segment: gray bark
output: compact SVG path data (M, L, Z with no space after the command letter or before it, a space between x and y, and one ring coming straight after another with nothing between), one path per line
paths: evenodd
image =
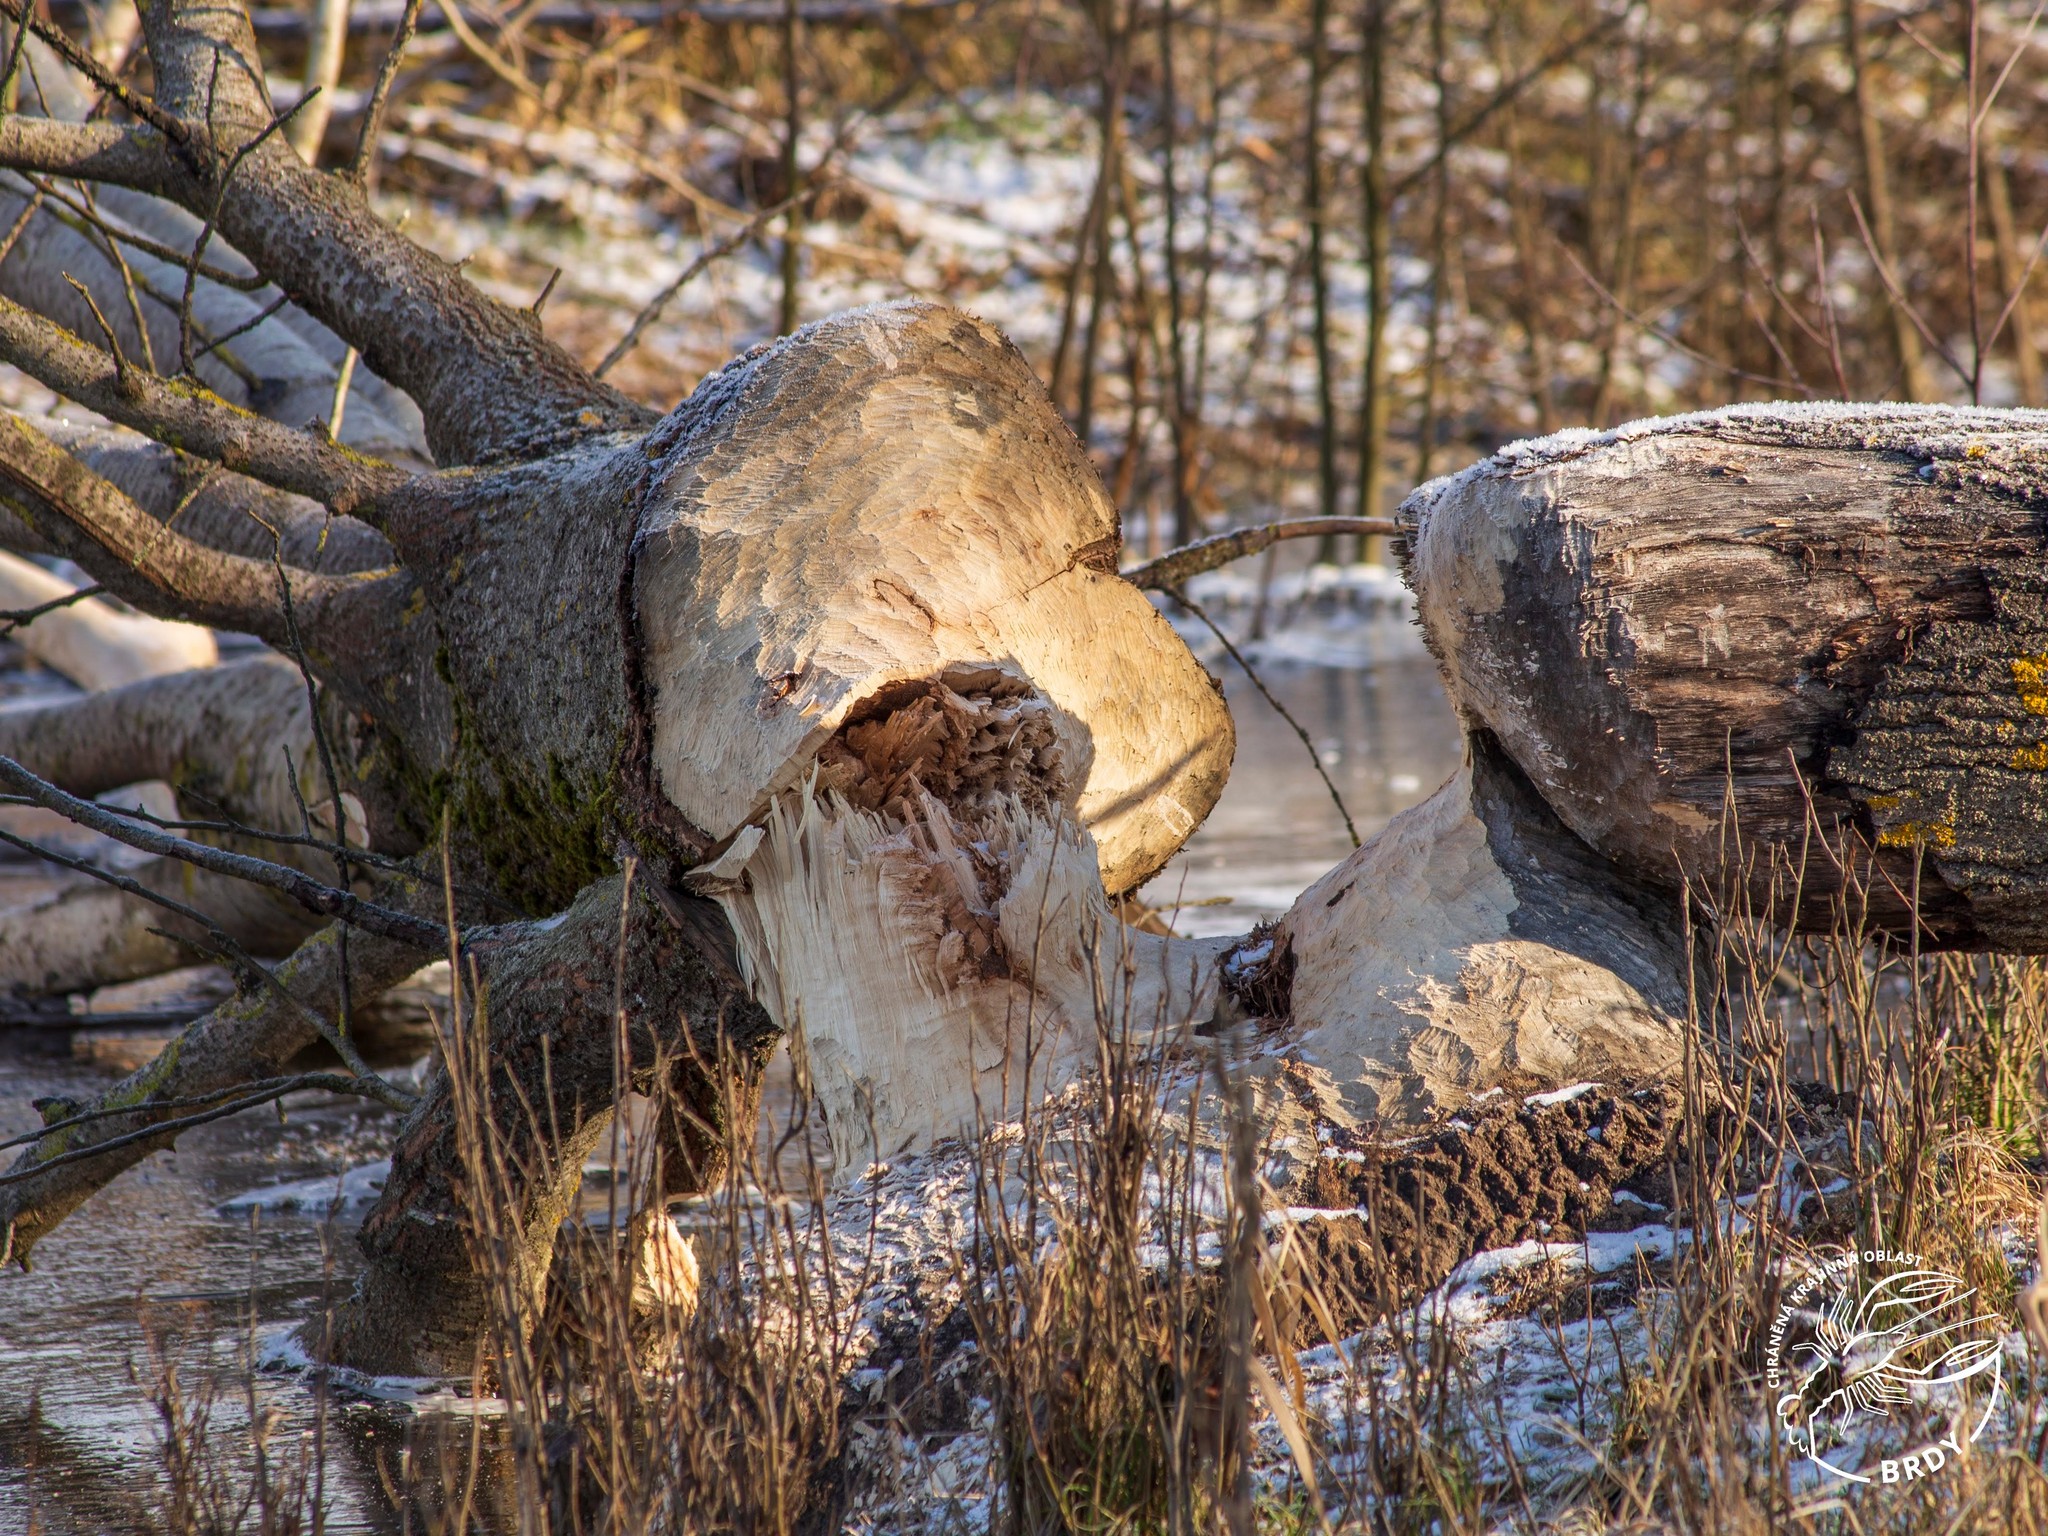
M2039 952L2048 939L2048 783L2048 700L2034 670L2045 649L2039 565L2048 521L2048 414L1921 407L1759 407L1554 439L1508 452L1419 490L1405 505L1408 575L1454 702L1469 725L1489 729L1571 831L1640 879L1671 889L1692 874L1713 882L1737 830L1756 855L1751 895L1767 899L1774 851L1779 879L1804 858L1799 922L1826 927L1845 879L1821 845L1842 838L1865 853L1872 922L1903 935L1916 884L1926 943Z
M468 1377L495 1328L519 1317L528 1329L539 1318L558 1228L575 1203L585 1159L595 1150L622 1092L653 1089L657 1072L697 1123L669 1127L661 1196L702 1191L719 1178L727 1134L751 1138L746 1116L777 1033L764 1012L746 994L733 958L697 941L701 928L671 918L644 892L626 900L620 877L594 882L554 927L484 959L481 1010L488 1043L474 1088L488 1103L502 1157L495 1174L477 1177L474 1154L466 1161L455 1094L444 1066L396 1137L391 1177L358 1238L368 1263L331 1337L332 1356L362 1370ZM464 1204L481 1192L494 1200L494 1220L480 1221ZM497 1232L503 1253L479 1253L480 1229ZM519 1288L515 1296L494 1292L491 1278L510 1274ZM718 1068L733 1067L741 1080L730 1088L719 1080ZM621 1035L628 1081L617 1080Z

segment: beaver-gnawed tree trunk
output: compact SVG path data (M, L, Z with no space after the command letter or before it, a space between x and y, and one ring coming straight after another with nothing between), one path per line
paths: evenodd
M1221 693L1118 564L1118 514L1019 353L983 323L928 303L839 315L729 364L665 418L596 381L541 330L379 221L347 175L316 175L277 136L244 10L164 0L142 7L156 95L92 121L0 118L0 165L123 188L118 217L174 252L199 217L293 304L178 380L152 373L261 311L199 283L201 336L77 333L76 291L0 265L0 356L128 430L61 435L0 417L0 543L69 557L143 611L256 633L289 657L151 679L0 722L0 774L42 800L165 777L203 814L258 829L307 823L363 850L337 889L333 849L222 830L157 851L227 881L267 856L260 902L184 916L187 943L276 948L284 894L333 924L99 1102L110 1114L48 1137L0 1185L5 1251L20 1260L94 1190L168 1137L138 1137L192 1098L270 1074L320 1032L337 1038L343 962L359 1000L452 943L482 986L519 1266L530 1294L624 1068L675 1073L700 1122L670 1158L679 1181L710 1176L719 1104L740 1103L778 1030L802 1047L843 1165L958 1131L1080 1071L1098 1026L1219 1028L1259 1016L1331 1115L1393 1119L1448 1107L1505 1079L1657 1075L1682 1056L1684 870L1713 866L1725 772L1747 836L1795 849L1808 831L1868 836L1904 889L1918 866L1933 942L2039 948L2048 660L2037 586L2043 420L1995 413L1761 414L1567 442L1493 460L1410 500L1408 574L1472 743L1467 768L1315 886L1272 933L1201 943L1134 933L1109 904L1161 867L1216 802L1233 749ZM342 1357L381 1370L466 1370L490 1313L466 1238L450 1084L439 1078L409 1108L388 1186L362 1233L370 1268L334 1339ZM331 388L344 346L361 353L367 413L343 443L260 414Z

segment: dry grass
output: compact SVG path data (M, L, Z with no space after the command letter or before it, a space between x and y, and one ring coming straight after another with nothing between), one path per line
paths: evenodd
M695 1300L612 1232L646 1232L654 1150L620 1117L618 1207L557 1260L541 1327L508 1236L491 1228L509 1175L486 1104L464 1099L466 1209L501 1302L492 1362L504 1417L442 1421L385 1472L408 1531L765 1532L908 1528L928 1458L970 1444L995 1492L972 1526L1025 1533L1323 1531L2035 1532L2048 1527L2040 1397L2030 1368L2009 1369L2010 1418L1935 1485L1854 1489L1797 1476L1761 1385L1764 1330L1799 1266L1841 1244L1910 1247L1967 1280L2008 1320L2039 1190L2048 964L2005 957L1920 957L1871 944L1848 920L1826 938L1791 941L1734 897L1701 889L1696 1051L1664 1174L1671 1224L1689 1234L1666 1263L1598 1277L1565 1261L1514 1272L1494 1283L1495 1315L1527 1318L1517 1346L1551 1373L1555 1454L1533 1454L1499 1371L1441 1291L1356 1330L1364 1299L1306 1265L1258 1138L1256 1085L1225 1040L1150 1045L1143 1030L1106 1030L1092 1078L966 1152L958 1190L969 1241L933 1259L925 1309L888 1339L890 1391L857 1385L885 1342L859 1324L881 1276L856 1198L833 1209L817 1171L782 1189L773 1147L729 1145L729 1171L695 1245L706 1263ZM246 1363L196 1391L167 1363L156 1376L165 1448L157 1520L172 1532L312 1530L320 1467L304 1455L225 1443L208 1395L247 1382ZM890 1439L902 1495L878 1517L849 1445ZM905 1409L917 1386L949 1378L950 1412ZM447 1041L450 1072L480 1083L480 1064L457 1032ZM933 1495L922 1529L971 1528Z

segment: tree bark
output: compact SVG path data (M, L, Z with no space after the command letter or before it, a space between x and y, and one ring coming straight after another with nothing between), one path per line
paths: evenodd
M1118 512L1017 351L980 322L930 304L889 305L825 320L720 369L663 421L588 377L540 329L377 220L352 184L313 173L279 141L243 9L153 0L143 10L156 99L128 101L139 127L0 119L0 166L96 178L178 203L303 306L301 383L353 346L391 395L417 401L439 473L399 455L382 462L192 384L151 375L23 305L0 299L0 352L70 397L225 468L196 486L174 454L0 418L10 538L69 555L140 609L248 629L304 656L318 705L292 668L179 674L21 723L21 750L75 794L146 767L170 777L321 716L339 791L356 797L369 850L398 860L444 844L483 995L483 1053L467 1035L400 1135L392 1178L363 1235L370 1268L333 1344L369 1369L466 1371L493 1328L529 1328L582 1161L623 1091L670 1072L698 1127L676 1141L677 1188L702 1181L777 1027L799 1035L844 1165L956 1132L1086 1068L1098 1030L1264 1025L1277 1084L1340 1119L1417 1120L1509 1084L1668 1075L1683 1056L1689 979L1679 906L1687 877L1722 872L1724 804L1753 850L1859 837L1882 877L1877 918L1904 933L1914 889L1930 943L2043 949L2048 802L2048 581L2041 558L2044 431L2034 417L1924 410L1762 408L1519 446L1408 500L1408 579L1472 744L1467 769L1309 891L1271 932L1200 943L1126 933L1107 905L1169 860L1220 794L1234 742L1218 688L1118 566ZM146 1103L267 1071L313 1037L312 1021L267 992L221 1008L104 1101L124 1114L52 1143L76 1150L162 1117ZM22 1253L149 1142L29 1173L0 1194ZM323 931L279 975L315 1011L339 1003L340 942ZM395 981L419 954L358 933L359 994ZM291 825L282 769L242 786L252 819ZM1811 860L1799 922L1822 922L1843 881ZM541 920L479 933L485 904ZM249 542L247 512L275 513L276 543ZM390 882L420 913L432 885Z
M660 1196L697 1192L716 1182L725 1145L729 1109L744 1116L757 1101L759 1075L778 1036L766 1015L748 996L732 958L701 942L701 921L671 919L653 898L610 877L587 888L558 923L484 958L480 1024L488 1042L471 1084L492 1124L463 1127L460 1092L444 1064L397 1135L391 1176L358 1237L368 1263L331 1336L331 1356L358 1369L389 1374L469 1376L496 1329L528 1330L539 1317L558 1229L572 1210L583 1172L624 1091L653 1089L658 1072L696 1120L672 1136ZM717 1074L730 1064L741 1081L728 1091ZM493 1284L506 1275L515 1280L509 1296ZM628 1081L619 1082L614 1061L625 1061Z
M2040 603L2048 432L2032 414L1903 407L1743 407L1521 445L1418 491L1405 505L1408 573L1427 635L1467 727L1490 730L1567 827L1635 877L1666 889L1720 869L1738 833L1755 855L1750 888L1757 899L1804 857L1798 922L1826 927L1846 876L1821 848L1842 837L1870 855L1871 921L1903 938L1917 889L1923 944L2036 952L2048 943L2048 695L2039 678L2048 638Z

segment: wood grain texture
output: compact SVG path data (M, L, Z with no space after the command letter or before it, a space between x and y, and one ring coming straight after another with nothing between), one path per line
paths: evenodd
M1062 808L1010 799L962 819L926 794L912 820L887 819L804 788L777 798L762 829L751 827L721 859L690 876L691 885L717 899L732 921L753 990L782 1029L824 1111L839 1176L857 1176L873 1161L1006 1121L1094 1066L1104 1036L1168 1041L1212 1020L1217 1002L1217 963L1235 941L1171 939L1138 932L1119 922L1104 895L1089 835Z
M650 697L653 756L667 797L712 840L724 840L802 778L827 739L896 686L993 668L1042 693L1054 708L1070 803L1096 840L1104 883L1114 892L1140 884L1173 854L1221 794L1235 742L1218 688L1147 600L1115 575L1121 533L1115 508L1022 357L992 329L954 310L912 303L835 316L716 374L646 442L653 470L632 588Z
M1683 1058L1687 955L1672 903L1615 870L1562 826L1491 738L1482 731L1473 742L1471 761L1428 800L1403 814L1298 898L1273 937L1292 969L1287 1043L1272 1061L1312 1089L1320 1113L1341 1123L1419 1121L1512 1080L1554 1086L1585 1080L1644 1081L1674 1076Z
M2018 899L2048 838L2048 798L2034 793L2030 753L2048 731L2022 691L2026 659L2041 652L2032 584L2048 527L2048 414L1919 407L1778 407L1745 408L1521 445L1416 492L1403 507L1409 576L1453 700L1468 725L1490 729L1569 828L1639 877L1667 886L1722 863L1725 802L1750 847L1796 861L1808 837L1846 838L1874 849L1873 920L1903 930L1920 847L1919 906L1934 943L2038 950L2048 937ZM1806 857L1801 921L1825 925L1842 880L1817 852Z

